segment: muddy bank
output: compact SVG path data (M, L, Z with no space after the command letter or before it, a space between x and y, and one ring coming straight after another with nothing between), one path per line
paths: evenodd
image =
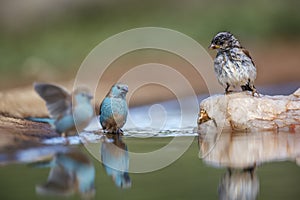
M50 125L43 123L39 123L33 122L23 119L0 115L0 150L13 150L19 148L23 148L35 146L39 145L41 140L47 138L60 136L51 129Z

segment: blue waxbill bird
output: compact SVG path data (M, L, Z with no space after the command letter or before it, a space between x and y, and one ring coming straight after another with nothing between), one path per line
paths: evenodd
M45 122L51 124L57 133L62 134L67 134L72 131L75 132L76 130L80 131L86 127L89 123L92 118L94 113L94 109L91 103L92 96L89 91L85 88L78 88L71 94L65 89L59 86L53 84L43 83L34 83L34 89L45 102L49 113L50 118L27 118L30 120L40 122ZM71 106L73 102L74 106ZM74 126L76 121L76 127Z
M128 108L126 100L126 95L128 91L128 86L124 84L118 83L114 85L113 85L108 93L102 102L100 106L99 119L102 127L105 132L118 134L123 132L121 128L123 127L126 122L128 110Z

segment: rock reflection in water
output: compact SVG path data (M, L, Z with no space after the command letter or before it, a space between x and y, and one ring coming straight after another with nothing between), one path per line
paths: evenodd
M106 171L107 175L111 176L113 180L116 185L117 186L121 188L130 188L131 186L131 179L130 179L128 171L129 167L129 158L128 154L127 145L122 141L122 137L118 135L107 135L107 139L102 142L100 153L101 155L101 160Z
M42 184L36 186L36 193L44 195L58 195L67 196L71 195L75 193L79 193L83 198L89 198L95 196L94 180L95 182L95 169L93 164L86 155L81 152L77 150L71 150L65 153L58 153L49 161L34 163L33 166L38 167L51 167L46 183Z
M256 199L259 191L259 180L256 174L257 167L267 162L286 161L286 160L295 161L299 166L300 150L300 133L282 132L277 133L273 132L245 133L232 133L224 131L220 134L214 134L211 132L208 134L200 134L198 139L200 152L199 155L205 163L215 167L223 167L227 168L227 172L222 177L219 184L219 199L248 199Z

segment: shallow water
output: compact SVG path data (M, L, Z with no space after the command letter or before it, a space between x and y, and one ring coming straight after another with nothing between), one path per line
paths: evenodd
M88 132L98 129L97 119L88 127L87 131L69 139L71 146L64 145L65 140L61 138L56 138L44 141L44 147L22 149L12 152L0 152L0 185L1 189L0 199L66 199L91 199L227 199L240 198L259 199L299 199L300 195L299 185L300 177L300 133L280 132L281 133L264 132L249 134L230 134L225 132L221 134L211 135L198 135L194 130L198 108L189 108L188 115L182 117L178 101L172 101L153 106L147 106L131 109L131 117L125 128L125 133L123 137L105 136ZM186 105L192 105L192 99L185 99ZM269 91L268 87L260 90ZM205 98L200 96L198 100ZM84 141L85 145L79 144Z
M102 163L89 154L83 146L77 146L76 149L88 156L91 160L96 172L95 177L95 198L98 199L218 199L218 187L228 172L225 167L214 167L198 157L199 149L196 136L188 150L180 158L170 165L159 170L147 173L129 173L122 186L114 181L113 176L109 175ZM299 199L300 193L299 189L300 170L294 161L287 161L281 156L281 161L262 163L255 169L254 175L259 186L258 199ZM10 164L12 165L2 166L0 170L1 184L1 199L49 199L49 196L45 194L37 194L37 186L46 182L50 168L43 168L25 164ZM127 147L129 151L140 152L148 152L166 145L173 138L149 138L145 139L133 138L124 138L123 142ZM130 158L121 154L117 156L118 160L127 159L129 166L132 164ZM80 192L75 192L75 194L70 194L71 199L80 199ZM93 143L93 146L100 150L103 143ZM243 184L251 184L252 178L244 180ZM233 178L229 183L238 185ZM55 197L61 197L57 192ZM238 176L244 176L237 172ZM252 155L242 155L246 157ZM59 151L64 151L63 148ZM119 168L122 162L120 162Z

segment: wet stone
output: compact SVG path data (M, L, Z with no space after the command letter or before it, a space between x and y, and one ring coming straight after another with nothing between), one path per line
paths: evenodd
M251 131L274 130L286 130L293 131L300 130L300 88L294 93L287 96L280 95L274 96L262 95L253 97L249 92L241 92L226 94L214 95L202 101L200 105L200 109L198 121L198 132L206 133L213 129L218 129L229 128L234 131Z
M43 123L39 123L17 118L5 116L0 115L0 151L5 150L10 150L31 147L40 145L41 140L48 138L58 137L59 135L53 130L49 124Z

